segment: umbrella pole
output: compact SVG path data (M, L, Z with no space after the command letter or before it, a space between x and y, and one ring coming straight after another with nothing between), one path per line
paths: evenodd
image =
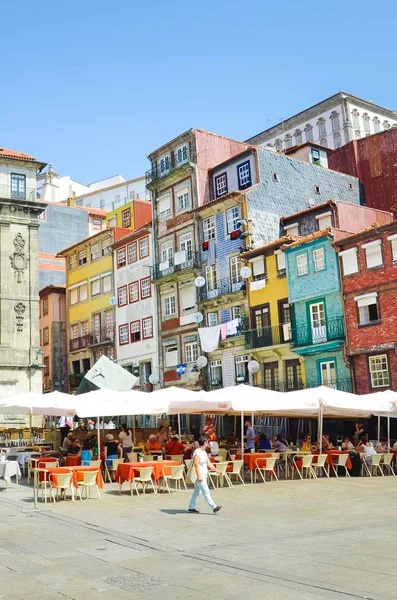
M135 448L136 442L136 434L135 419L135 415L132 416L133 422L133 442Z
M33 445L32 432L32 411L33 410L29 409L29 435L31 447Z
M181 440L181 421L180 414L177 415L178 424L178 428L179 440Z
M244 414L242 411L241 416L241 451L242 459L244 462Z
M380 418L381 418L379 414L378 417L378 424L377 429L378 443L380 439Z
M320 404L319 414L318 423L318 434L319 444L320 453L322 453L322 444L323 424L323 405L321 401Z
M387 416L387 430L388 444L388 448L390 452L390 413L388 413Z

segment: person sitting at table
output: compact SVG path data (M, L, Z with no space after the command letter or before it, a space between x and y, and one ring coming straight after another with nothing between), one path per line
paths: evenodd
M306 435L303 442L301 446L301 451L307 452L311 452L315 446L312 444L311 437L310 435Z
M147 443L147 450L149 454L154 451L157 452L161 452L162 448L162 447L159 441L156 436L157 435L151 434Z
M119 443L115 441L113 434L106 434L106 442L104 446L104 453L106 465L109 467L112 466L112 459L120 459L122 456L122 448Z
M75 436L73 432L69 432L67 436L64 438L62 448L63 452L65 452L67 453Z
M259 437L259 450L270 450L271 448L271 443L266 434L262 432Z
M324 451L333 449L333 446L329 438L329 434L323 434L322 439L322 450Z
M376 447L376 452L379 453L385 453L389 452L389 446L386 438L382 437L381 437Z
M364 454L364 459L369 467L372 463L372 456L377 453L376 452L375 448L373 446L372 442L368 441L368 443L366 440L366 436L362 436L362 437L359 443L356 447L355 450L357 453Z
M392 450L397 450L397 441L395 441L392 447Z
M288 442L280 435L282 434L276 434L274 438L273 439L273 449L274 449L280 452L287 451L289 450Z
M191 442L186 445L185 446L183 456L183 461L191 459L194 451L195 450L194 443L196 442Z
M89 439L86 439L83 443L81 454L81 465L84 466L90 466L90 463L93 459L93 455L91 447L91 443Z
M353 444L348 436L346 436L342 444L342 450L347 451L352 451L354 450L354 446Z
M174 455L182 455L184 452L185 448L183 444L179 441L179 437L176 435L171 438L171 440L166 443L164 449L165 456Z
M68 454L71 455L80 455L81 449L80 443L76 437L74 437L68 450Z

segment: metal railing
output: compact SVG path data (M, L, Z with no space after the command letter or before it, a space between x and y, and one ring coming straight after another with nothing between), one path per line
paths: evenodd
M12 186L3 184L4 185L0 185L0 198L16 200L21 200L36 201L37 197L36 190L35 188L28 188L16 190L17 189L12 189Z
M89 344L87 345L93 345L101 343L109 342L113 342L114 340L114 333L113 329L107 329L106 328L96 331L94 331L91 335L91 340Z
M86 335L71 339L70 342L70 351L75 351L90 346L92 343L92 334L86 334Z
M208 282L201 288L199 288L199 301L204 301L216 298L223 295L233 293L242 290L246 290L246 282L243 280L239 280L236 278L225 278L214 282Z
M286 276L286 268L282 269L278 269L277 272L277 277L278 279L285 278Z
M146 185L150 185L156 181L167 176L175 170L180 167L187 164L196 162L196 157L194 152L186 147L181 150L181 151L166 157L151 167L152 168L145 173Z
M166 260L151 267L151 276L152 280L157 280L165 277L176 272L180 272L190 268L199 268L199 256L197 252L189 251L185 251L185 260L182 262L178 262L178 264L175 264L175 257Z
M279 345L288 342L290 336L285 334L283 324L280 325L264 327L246 331L243 332L245 337L245 349L258 348ZM289 334L290 328L287 327ZM289 326L291 324L284 324Z
M345 335L344 324L344 320L343 316L331 318L326 320L324 324L307 324L298 326L291 329L291 346L295 346L312 345L324 343L328 341L339 340L344 339Z

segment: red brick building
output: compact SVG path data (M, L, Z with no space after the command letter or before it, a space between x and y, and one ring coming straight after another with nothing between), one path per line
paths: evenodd
M376 225L334 243L339 255L346 325L346 354L354 371L355 393L361 394L382 391L389 388L397 391L397 221L381 226Z
M391 129L352 141L331 153L328 157L328 165L330 169L345 173L359 178L361 183L363 199L366 206L388 211L397 203L397 129Z

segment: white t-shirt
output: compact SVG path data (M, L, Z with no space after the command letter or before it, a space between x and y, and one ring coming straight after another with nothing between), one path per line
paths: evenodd
M199 456L199 472L201 476L206 477L207 477L208 473L208 468L207 464L208 456L206 450L196 449L193 454L193 461L195 456Z
M376 451L371 442L371 445L365 447L365 454L367 457L376 454Z

